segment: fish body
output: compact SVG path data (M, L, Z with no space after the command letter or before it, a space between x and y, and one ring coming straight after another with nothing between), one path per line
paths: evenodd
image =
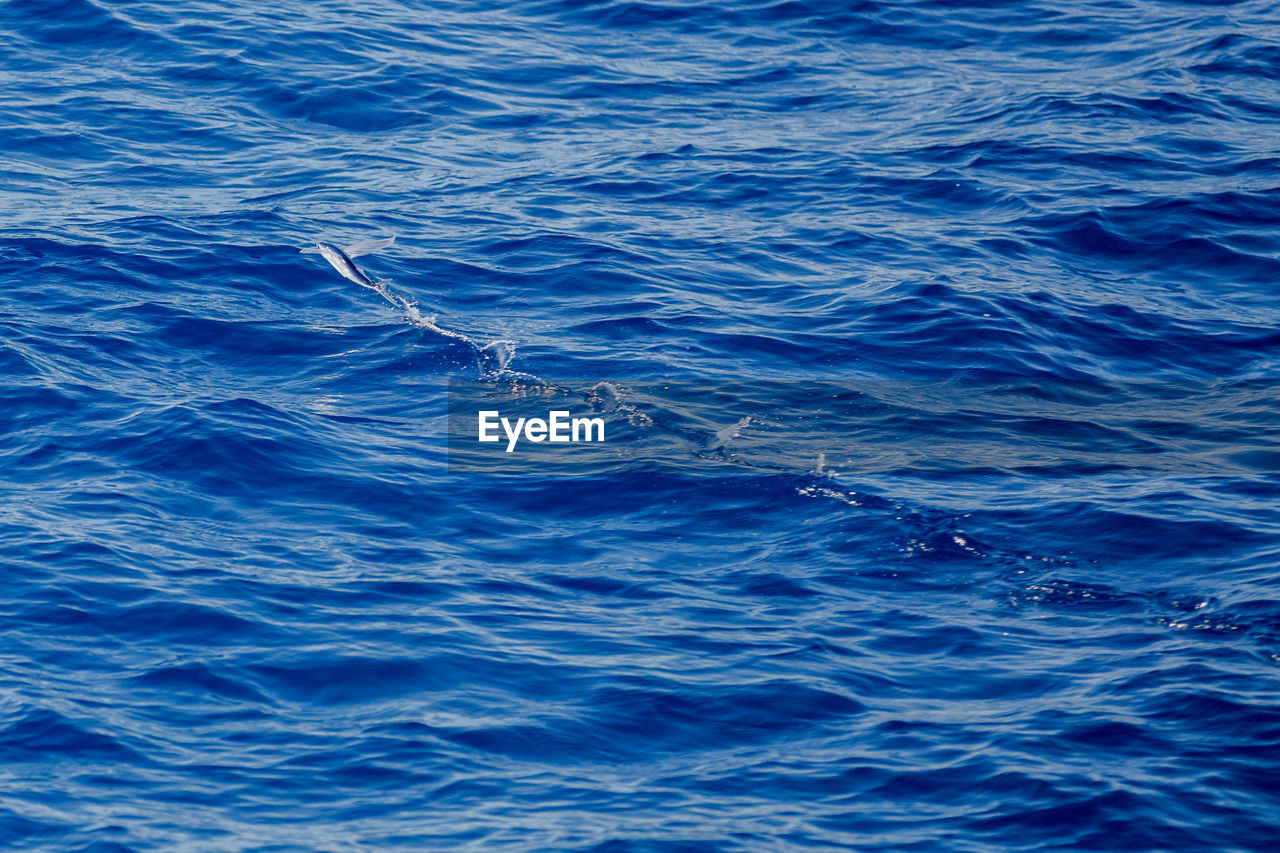
M332 243L320 242L316 244L316 251L330 263L343 277L360 285L372 289L377 289L377 285L362 271L355 264L347 252Z

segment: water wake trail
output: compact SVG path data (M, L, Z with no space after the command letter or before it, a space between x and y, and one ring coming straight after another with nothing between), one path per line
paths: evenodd
M459 342L471 349L482 377L490 375L502 375L514 354L514 343L501 339L482 346L463 333L441 327L436 321L436 315L422 315L415 302L391 290L387 280L374 280L356 265L353 258L394 245L396 236L356 243L343 247L323 241L302 249L301 253L319 253L343 277L378 294L391 305L401 310L411 325Z
M832 497L855 506L854 493L830 489L837 473L825 467L821 453L814 469L801 472L791 467L741 459L728 445L756 421L748 416L721 428L704 431L657 419L625 398L617 385L609 381L601 381L584 390L560 385L533 374L509 369L516 351L515 342L501 339L482 345L466 334L439 325L436 314L424 315L414 301L391 289L389 279L373 280L356 266L351 258L391 245L396 237L359 243L342 249L327 243L318 243L316 250L303 248L303 252L319 251L342 276L372 291L401 312L411 326L463 344L474 354L480 382L512 382L512 389L527 393L535 389L541 394L579 398L595 411L616 414L635 427L654 428L697 446L694 456L776 474L803 475L807 482L797 490L803 495Z

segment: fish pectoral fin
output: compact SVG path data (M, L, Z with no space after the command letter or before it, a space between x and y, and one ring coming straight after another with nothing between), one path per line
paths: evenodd
M342 248L349 258L353 258L385 248L394 244L397 236L392 236L376 240L364 241L347 246Z
M397 236L393 236L375 240L363 241L344 247L343 252L350 258L371 253L394 244ZM317 246L313 244L300 249L299 253L319 253Z

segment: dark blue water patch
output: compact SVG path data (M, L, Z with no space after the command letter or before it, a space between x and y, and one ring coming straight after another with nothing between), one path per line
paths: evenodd
M132 763L145 762L141 755L110 737L93 731L49 710L30 714L0 730L0 749L5 754L7 762L43 762L64 757L96 763L115 762Z
M5 17L9 19L12 30L33 41L58 48L75 50L85 53L110 56L125 51L163 51L168 45L149 31L129 24L120 17L87 0L70 0L49 4L20 0L5 6Z

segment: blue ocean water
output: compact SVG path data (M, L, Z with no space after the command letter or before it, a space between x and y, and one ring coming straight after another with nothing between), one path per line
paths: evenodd
M0 561L0 835L6 849L98 851L375 850L759 851L1276 850L1280 837L1280 171L1280 12L1274 3L1140 0L926 2L527 0L498 2L8 0L0 5L0 169ZM640 452L470 470L449 453L447 399L551 384L594 400ZM304 246L390 236L396 245L357 259L382 292L348 282Z

